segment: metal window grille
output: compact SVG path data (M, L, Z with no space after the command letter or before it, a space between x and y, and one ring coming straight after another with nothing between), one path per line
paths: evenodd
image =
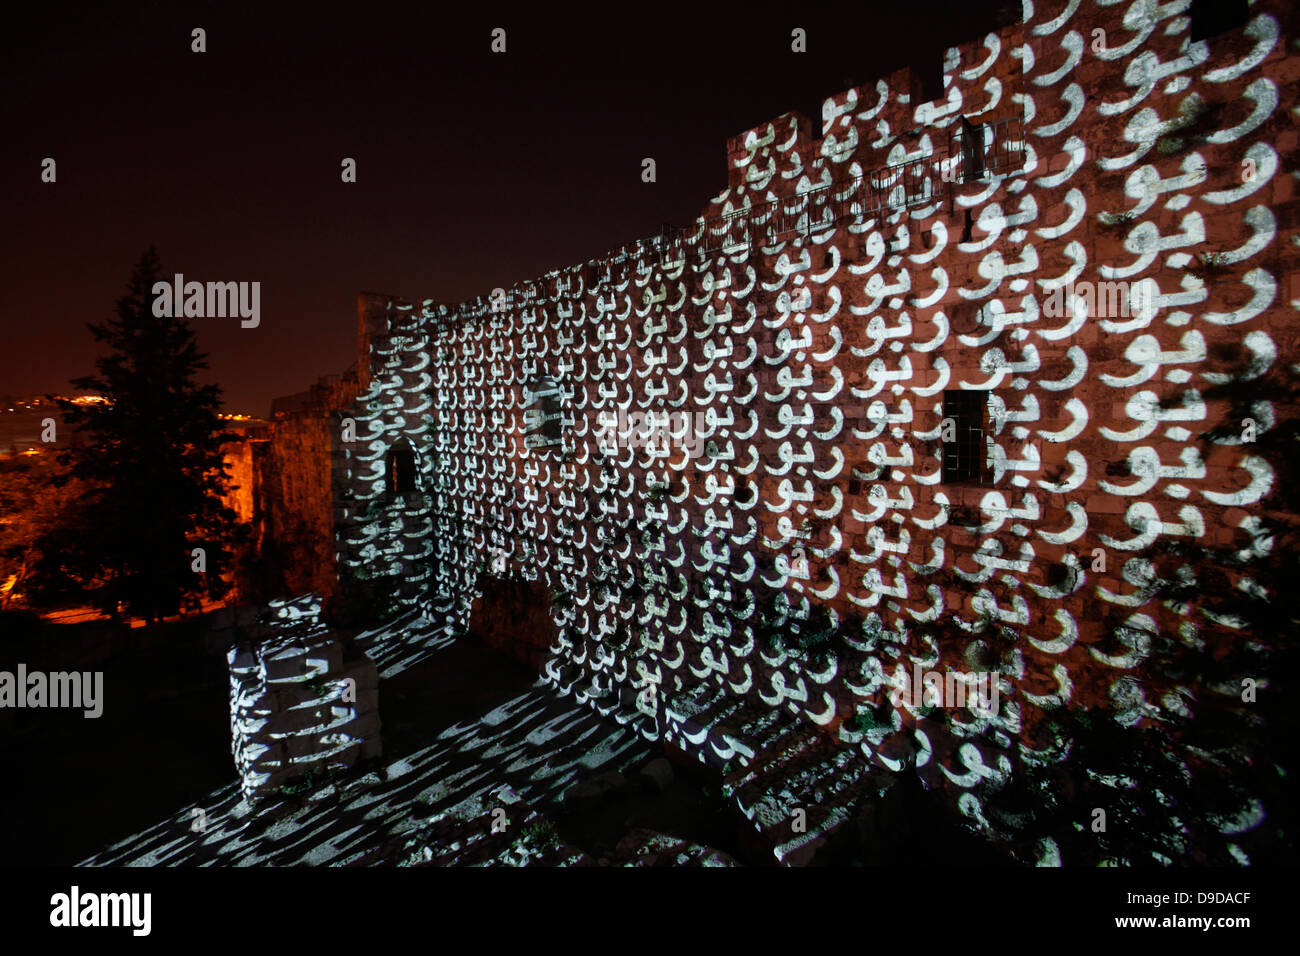
M529 401L524 413L525 425L525 447L536 450L560 447L562 443L563 427L563 416L559 388L553 380L545 376L528 386Z
M987 392L980 390L945 390L943 408L944 421L941 437L953 439L943 441L943 479L944 483L987 482L985 426L987 418Z

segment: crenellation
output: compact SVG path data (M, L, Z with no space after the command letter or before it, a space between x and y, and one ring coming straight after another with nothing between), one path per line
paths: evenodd
M517 642L493 637L557 688L712 765L756 750L723 717L745 707L788 715L811 733L890 773L909 761L928 786L961 798L1006 775L1014 745L1060 702L1110 705L1152 636L1199 626L1187 606L1156 599L1147 551L1160 541L1237 544L1271 487L1272 471L1237 440L1200 440L1238 413L1236 402L1201 395L1247 357L1255 377L1295 364L1295 184L1286 173L1300 140L1276 93L1297 71L1282 30L1283 4L1260 0L1245 29L1191 44L1181 5L1024 4L1029 19L944 51L944 96L919 103L912 69L825 98L819 136L806 117L788 111L726 141L726 186L691 223L455 305L363 293L359 300L359 360L355 375L279 405L280 444L331 450L330 473L282 490L286 506L323 516L337 561L333 584L312 572L312 588L332 595L352 575L392 597L392 614L448 606L463 627L482 629L485 588L505 579L548 605ZM946 720L911 703L886 704L882 687L916 667L968 667L986 657L1000 672L1001 710ZM672 412L692 425L694 436L600 446L601 415L626 423ZM355 442L323 437L345 417L358 423ZM975 437L967 448L943 432L957 417ZM559 443L534 447L546 422L559 422ZM955 393L980 393L968 419ZM1259 406L1260 428L1277 422L1276 410ZM411 488L395 484L411 455Z

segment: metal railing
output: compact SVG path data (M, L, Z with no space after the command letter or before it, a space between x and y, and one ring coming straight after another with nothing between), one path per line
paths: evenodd
M645 253L658 256L661 266L670 267L684 263L687 253L737 252L752 247L755 241L770 244L832 227L847 220L861 220L941 200L952 194L954 185L978 181L1018 170L1025 161L1023 118L1016 115L990 124L955 123L944 150L903 163L879 168L858 177L826 184L795 196L760 203L721 216L697 220L687 227L664 227L659 234L632 242L575 268L593 270L587 289L625 278ZM482 297L472 305L467 303L433 322L435 335L454 331L467 320L489 317L494 313L488 301ZM528 301L545 304L554 297L541 291ZM510 311L522 304L509 292L504 311Z
M957 184L976 181L1018 169L1024 163L1023 120L1014 116L994 124L964 125L955 128L949 149L900 164L879 168L856 178L831 183L791 197L769 201L717 217L699 220L680 230L665 232L660 238L661 257L668 263L691 249L701 253L739 251L759 242L773 243L798 235L806 236L849 219L863 219L940 200Z

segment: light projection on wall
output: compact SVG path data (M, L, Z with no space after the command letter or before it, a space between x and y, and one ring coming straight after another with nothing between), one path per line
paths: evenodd
M1260 371L1297 360L1275 254L1281 167L1267 127L1281 107L1271 67L1286 50L1275 15L1260 4L1243 30L1253 48L1236 61L1191 38L1183 4L1026 4L1024 23L947 52L942 98L915 104L902 83L882 81L831 97L820 140L789 113L731 141L728 185L694 226L513 287L504 302L389 304L387 333L372 340L372 384L347 413L368 436L346 450L338 543L343 566L392 577L407 608L447 607L467 616L486 557L549 589L556 636L545 680L650 740L666 739L710 764L742 770L793 733L809 754L832 740L823 762L747 798L770 817L815 788L867 786L872 767L915 773L991 833L979 795L1028 761L1023 736L1047 709L1121 700L1136 710L1165 707L1126 679L1157 633L1195 630L1192 611L1152 598L1145 549L1161 539L1207 540L1216 527L1246 527L1274 480L1268 463L1237 442L1200 443L1198 435L1222 416L1199 396L1222 373L1207 363L1215 342L1244 343ZM888 699L918 672L995 671L997 706L937 715L912 695ZM609 422L688 421L705 454L681 442L602 443ZM1098 316L1072 290L1122 281L1145 291L1124 314ZM392 497L383 465L403 441L413 449L418 493ZM1209 98L1230 105L1214 130L1195 132ZM1127 651L1100 650L1102 627L1127 634ZM1234 269L1211 289L1204 256ZM1098 52L1085 43L1098 23L1109 38ZM965 652L996 657L983 669L958 658ZM823 792L827 828L844 817Z
M600 720L596 714L540 687L504 701L475 720L454 724L429 743L384 764L382 773L338 776L288 812L278 813L268 833L268 817L251 810L238 783L223 787L172 817L115 844L81 865L391 865L423 862L431 841L446 865L473 865L492 861L517 866L520 854L508 852L530 821L529 805L542 805L559 799L572 784L600 768L625 768L646 761L650 747L635 733ZM412 611L391 624L358 634L357 641L387 678L435 656L456 640L448 625L431 623ZM503 846L483 838L497 808L503 809L510 819ZM201 831L192 823L202 815Z
M308 594L292 601L273 601L262 617L245 630L244 640L232 646L228 655L231 686L232 748L245 799L262 797L310 772L326 774L350 768L359 761L379 756L381 741L377 696L378 676L371 660L363 655L345 661L344 650L320 619L320 599Z

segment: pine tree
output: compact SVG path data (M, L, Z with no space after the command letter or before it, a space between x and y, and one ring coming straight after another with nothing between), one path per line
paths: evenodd
M73 380L74 388L104 395L107 403L82 405L61 401L66 421L80 432L79 446L65 453L74 475L90 484L78 522L53 531L41 551L46 557L39 572L46 591L80 591L82 597L115 618L124 610L153 622L202 600L223 596L230 587L220 579L229 558L235 515L220 499L227 481L220 444L233 437L219 427L220 387L198 384L195 373L207 368L206 355L198 351L193 330L182 318L154 316L154 286L161 278L157 252L151 247L136 264L126 295L117 301L116 318L88 326L97 341L108 344L110 352L95 363L99 374ZM204 570L198 570L194 549L203 549Z

